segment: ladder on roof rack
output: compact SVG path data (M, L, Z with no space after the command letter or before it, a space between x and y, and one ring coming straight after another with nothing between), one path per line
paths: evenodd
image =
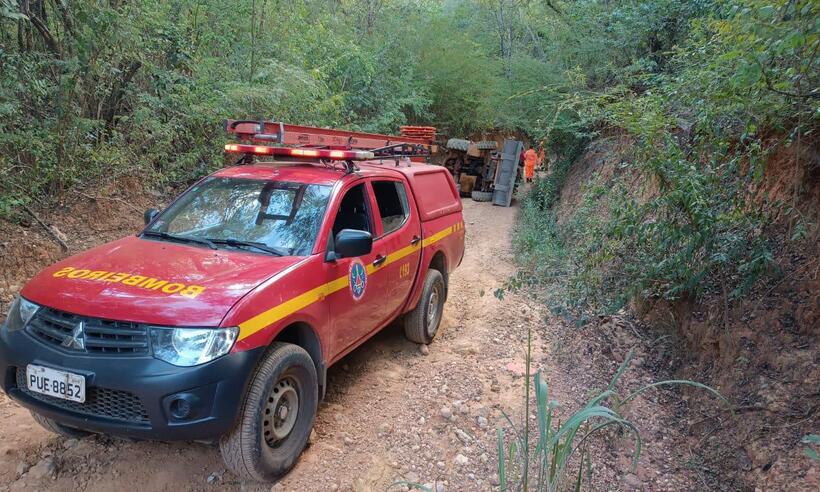
M428 157L435 137L435 129L431 127L402 127L403 135L397 136L286 124L282 122L246 120L226 120L224 124L226 133L235 135L241 141L272 144L306 150L304 154L287 154L299 157L319 157L345 159L341 154L334 156L311 153L308 149L336 151L346 151L363 150L373 152L373 156L350 157L353 159L401 157ZM225 149L234 152L244 151L254 153L250 145L237 145L235 149ZM264 151L258 153L272 155L284 155L286 152L272 152Z

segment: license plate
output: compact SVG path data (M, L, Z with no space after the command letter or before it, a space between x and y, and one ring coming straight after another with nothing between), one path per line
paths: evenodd
M86 398L85 385L85 378L81 375L71 373L35 365L27 365L26 376L27 386L30 391L58 398L77 402L84 403Z

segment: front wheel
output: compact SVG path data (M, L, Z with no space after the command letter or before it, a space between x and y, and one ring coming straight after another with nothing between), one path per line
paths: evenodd
M416 307L405 316L404 321L405 335L411 341L421 344L429 344L436 335L441 321L446 293L446 288L443 276L439 271L430 269L426 276L421 296Z
M276 342L272 345L253 377L235 427L220 440L220 450L226 465L240 478L263 482L270 481L282 475L292 468L306 445L313 425L318 403L318 390L316 370L313 361L305 350L295 345Z

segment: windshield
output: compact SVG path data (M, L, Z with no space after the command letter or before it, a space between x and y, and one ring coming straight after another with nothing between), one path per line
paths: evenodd
M322 220L332 188L324 185L309 185L301 183L233 178L210 177L197 184L161 214L159 218L143 232L147 236L169 239L208 240L217 246L296 256L304 256L310 254Z

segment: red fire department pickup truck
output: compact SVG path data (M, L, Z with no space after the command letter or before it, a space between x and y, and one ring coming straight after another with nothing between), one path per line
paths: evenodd
M454 182L444 168L417 162L431 142L414 137L399 137L238 120L226 122L226 129L241 142L226 145L226 151L242 156L237 163L199 180L162 211L147 210L145 230L65 259L43 270L22 288L0 330L0 383L9 396L31 410L36 421L57 434L77 437L92 431L141 439L182 440L218 440L226 464L242 478L267 482L290 469L308 442L319 400L325 391L327 368L393 321L400 319L410 341L431 343L440 324L450 274L460 263L464 250L464 227L461 204Z

